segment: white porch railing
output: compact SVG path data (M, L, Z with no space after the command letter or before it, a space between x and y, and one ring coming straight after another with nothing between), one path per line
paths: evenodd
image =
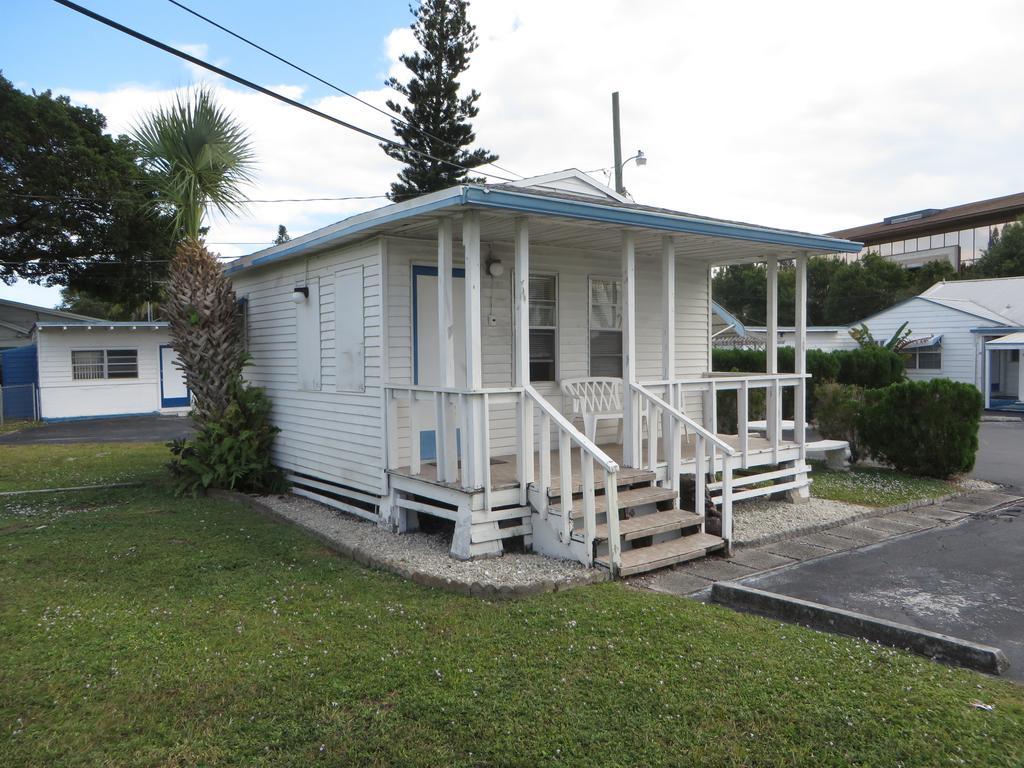
M798 404L804 401L809 374L784 373L780 374L713 372L700 378L647 381L642 386L659 395L681 412L685 412L688 396L702 395L703 422L713 432L717 432L718 414L717 392L736 391L736 418L740 467L747 469L750 450L750 394L759 389L765 391L765 408L766 434L772 454L773 462L777 464L782 438L782 405L784 389L791 388L794 392L794 403ZM803 448L806 441L806 425L794 424L794 441ZM794 412L797 420L804 410L795 407Z
M548 497L552 476L551 426L554 425L558 443L558 460L560 524L559 535L562 542L569 544L573 530L573 450L578 450L582 493L584 549L588 567L592 563L596 530L595 473L595 461L604 473L604 490L607 503L608 555L612 573L617 573L621 562L621 548L617 498L619 466L556 408L530 385L524 387L524 402L537 406L540 414L539 476L534 483L539 495L542 516L547 517ZM528 449L532 456L533 446Z
M388 454L388 471L408 466L411 475L421 475L424 461L421 454L420 435L423 430L433 430L435 434L435 450L436 480L441 483L456 486L466 491L483 491L486 511L491 512L491 406L507 405L521 407L522 389L514 387L476 390L405 384L385 384L384 389L386 404L386 422ZM404 434L408 439L408 465L402 465L400 437ZM406 427L399 430L403 413L406 419ZM524 469L519 466L519 478L523 479Z
M679 409L659 397L642 385L635 383L630 386L637 399L638 412L645 412L649 433L645 453L641 447L641 461L653 472L659 467L658 452L658 423L662 425L667 467L666 484L678 493L680 476L682 472L682 439L684 430L693 433L695 472L694 513L704 516L706 480L709 471L714 475L721 467L721 537L728 542L732 542L732 474L737 451L713 432L701 426Z

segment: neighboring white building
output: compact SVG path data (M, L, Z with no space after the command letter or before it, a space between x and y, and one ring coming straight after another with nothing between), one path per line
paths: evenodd
M279 431L273 460L286 470L294 491L403 531L414 528L421 513L454 521L453 556L495 556L513 536L538 551L627 574L691 558L730 545L732 493L747 498L767 493L757 472L733 477L732 469L772 466L773 490L808 496L808 468L803 440L784 441L778 408L765 439L747 429L746 395L759 388L773 397L792 387L801 425L805 386L801 354L797 373L710 374L714 326L709 277L715 265L794 259L803 280L809 254L859 251L859 243L714 219L632 203L577 170L509 184L467 184L376 209L230 263L226 270L247 307L248 379L267 389ZM739 435L717 435L715 390L742 391ZM590 438L572 422L582 407L622 413L622 442L613 421ZM721 510L721 535L704 529L705 487ZM696 514L679 509L682 474L692 477ZM593 388L594 403L562 395L582 378ZM777 270L768 268L769 295L777 296ZM604 512L607 508L627 510L628 521ZM584 496L559 495L571 482Z
M808 327L807 332L808 347L826 350L855 348L857 344L848 333L850 329L865 324L878 341L887 341L905 322L911 333L912 344L908 348L907 376L912 379L946 378L974 385L990 398L992 407L1012 407L1024 398L1020 373L1020 349L1013 340L988 346L991 352L986 385L986 344L1024 330L1024 277L947 281L937 283L922 293L849 326L829 327ZM793 345L793 328L780 328L778 333L780 345ZM765 329L747 327L747 332L764 333Z
M32 335L36 346L39 408L41 418L46 421L162 413L185 413L191 404L181 371L175 366L176 356L170 346L170 337L167 322L116 322L99 320L89 323L38 322Z
M0 298L0 350L29 345L32 341L32 329L37 322L84 322L97 321L94 318L54 309L27 304L7 299Z

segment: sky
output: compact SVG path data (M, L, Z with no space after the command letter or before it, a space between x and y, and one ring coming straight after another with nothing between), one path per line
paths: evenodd
M480 91L477 144L500 154L499 165L525 177L576 166L603 180L612 160L610 93L620 91L625 156L642 148L650 162L625 169L625 184L636 201L706 215L808 231L827 232L922 208L939 207L1024 191L1024 87L1023 4L1017 0L862 2L857 3L630 0L475 0L468 11L481 41L462 84ZM111 133L126 133L140 116L194 83L204 82L249 129L259 163L248 197L263 199L384 195L399 168L371 140L235 85L47 0L7 0L0 29L0 71L23 90L52 90L105 113ZM398 57L414 48L407 0L296 0L288 4L258 0L180 0L188 6L380 107L391 94L383 83L391 73L405 79ZM387 118L230 37L164 0L78 0L82 5L309 105L384 135L391 135ZM208 241L225 257L265 248L282 223L295 236L387 202L382 199L250 205L244 215L228 221L213 217ZM51 306L59 302L59 290L21 282L0 288L0 297Z

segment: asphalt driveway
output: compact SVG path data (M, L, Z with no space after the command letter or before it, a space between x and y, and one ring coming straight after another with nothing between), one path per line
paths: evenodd
M901 623L1001 648L1011 663L1007 676L1024 681L1024 509L1017 506L971 516L958 524L891 539L872 546L833 555L742 580L744 584L764 590Z
M979 440L979 450L976 456L975 468L971 473L972 477L1024 489L1024 418L1008 421L985 421L980 425Z
M145 416L71 421L48 423L0 436L0 445L57 444L122 442L165 442L188 436L193 432L192 422L186 416Z

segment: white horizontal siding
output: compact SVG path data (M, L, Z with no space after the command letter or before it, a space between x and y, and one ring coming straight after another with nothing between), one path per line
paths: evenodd
M589 277L621 275L621 260L613 255L532 245L530 251L531 272L558 275L558 379L589 376ZM413 379L412 333L412 270L414 265L436 266L436 244L392 238L387 243L387 326L390 381L410 384ZM484 387L512 386L513 377L512 269L515 255L508 245L494 244L489 255L503 262L506 272L498 278L483 274L481 296L483 364ZM697 377L709 368L709 315L708 266L686 260L685 253L679 253L676 271L676 374L680 377ZM639 379L662 379L661 348L663 319L660 254L637 254L637 370ZM517 430L514 405L491 407L492 455L514 454ZM535 388L559 409L564 411L561 394L556 383L534 383ZM408 423L402 406L399 427L399 462L408 462ZM686 406L690 416L700 420L703 407L699 397L691 396ZM456 243L454 259L456 266L464 264L461 247ZM601 441L614 439L614 427L598 437Z
M273 421L281 431L275 442L274 460L280 467L376 494L384 494L384 440L381 386L383 379L382 286L382 260L379 240L273 266L247 271L234 278L235 291L248 299L247 322L248 349L253 363L245 370L248 381L265 388L273 403ZM340 268L361 266L363 270L365 388L363 392L336 392L335 335L347 331L335 327L334 278ZM299 386L294 288L314 278L319 282L319 295L321 390L303 391Z

